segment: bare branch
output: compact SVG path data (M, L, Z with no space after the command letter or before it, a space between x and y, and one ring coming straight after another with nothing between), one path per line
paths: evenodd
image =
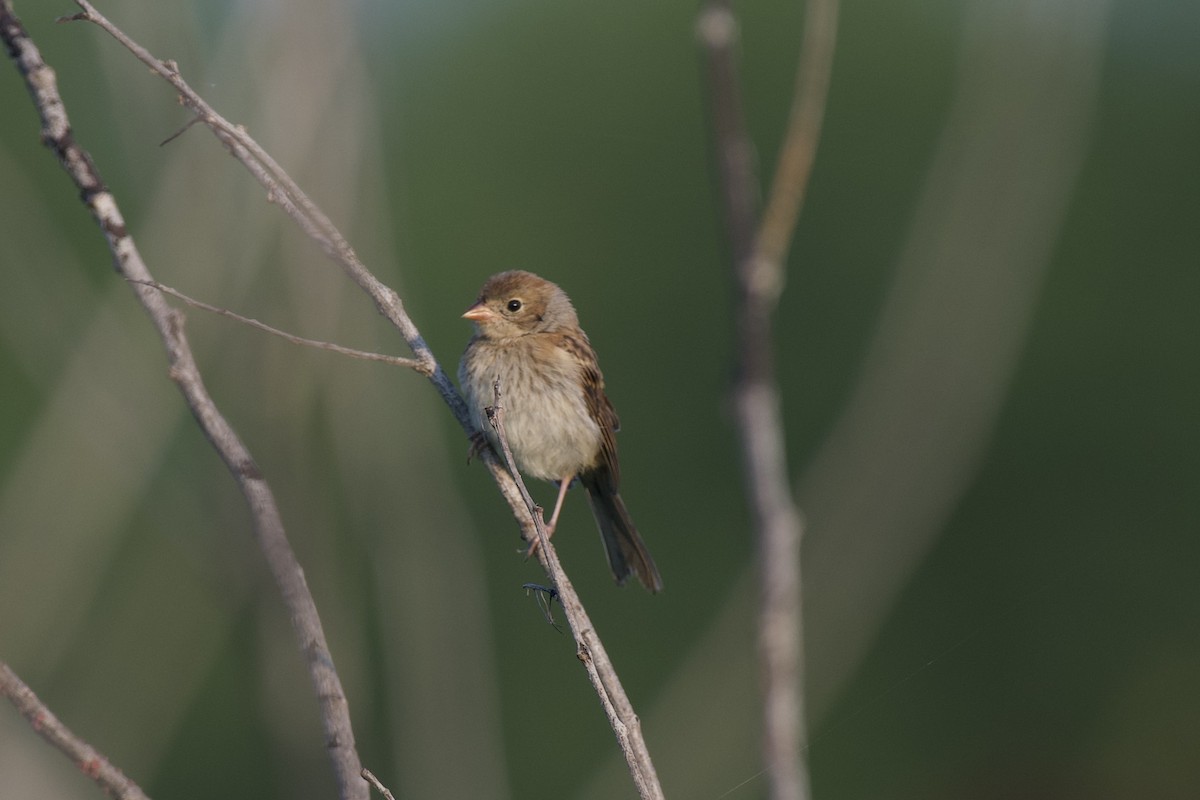
M160 293L146 284L155 282L126 227L114 196L108 191L87 151L75 141L52 68L48 67L12 10L9 0L0 0L5 43L27 85L41 116L43 141L55 152L105 236L118 274L135 286L136 295L158 331L167 353L171 376L208 439L226 464L248 503L259 544L279 586L299 641L320 706L326 744L334 765L340 796L346 800L366 800L370 790L359 774L361 768L350 721L348 705L328 647L313 598L306 585L303 572L289 544L273 494L244 444L207 393L183 331L183 315L171 308Z
M98 25L178 91L180 100L250 172L267 191L268 200L279 205L374 302L378 311L397 328L431 380L465 431L471 432L472 426L467 408L450 379L443 371L404 308L396 292L379 281L363 264L339 230L261 146L241 126L231 123L215 111L183 79L175 62L159 60L133 40L85 0L75 0L84 11L66 19L88 21Z
M398 296L370 273L329 220L245 131L220 117L183 80L174 64L157 60L118 29L84 0L75 0L85 11L76 18L87 19L101 26L179 91L184 102L268 190L269 197L280 205L374 301L377 307L400 331L419 359L428 365L430 379L467 433L475 432L464 402L405 312ZM576 637L580 647L580 659L596 667L588 672L605 708L614 708L616 716L609 716L622 749L637 756L631 763L631 771L643 798L661 798L661 791L640 730L640 723L621 686L617 675L574 590L570 606L562 585L570 586L559 564L556 585L565 609L580 625ZM523 487L488 448L480 455L530 543L544 536ZM538 548L544 565L550 573L549 559L558 564L553 550Z
M838 18L838 0L809 0L806 4L804 32L788 126L771 186L771 192L755 239L755 251L759 258L781 273L803 202L821 130L831 73ZM782 287L782 280L768 282Z
M366 780L387 800L395 800L394 796L390 790L367 768L363 768L361 772L362 777Z
M494 384L494 405L488 409L488 418L496 432L506 467L515 481L535 530L538 557L552 582L577 645L577 656L584 665L624 755L635 784L643 800L662 800L663 795L652 760L641 731L640 722L600 639L561 564L546 532L541 508L534 502L515 464L504 427L504 412L501 383L498 379Z
M193 307L226 317L248 326L281 338L294 344L333 352L353 358L380 362L396 366L411 368L430 378L427 362L354 349L327 342L300 337L275 328L259 321L195 299L173 288L151 280L142 284L172 296Z
M749 258L752 251L756 225L759 187L753 146L746 128L741 87L737 72L736 52L738 28L729 0L711 0L701 12L696 30L705 54L707 85L718 178L727 235L735 263L741 263Z
M183 104L196 115L268 191L268 199L277 203L374 301L379 311L397 328L417 357L417 369L428 376L465 431L474 433L467 407L406 313L398 296L369 272L334 225L246 132L217 114L184 82L175 63L158 60L126 35L85 0L75 0L84 11L68 19L90 21L100 26L176 89ZM207 398L182 332L182 317L166 305L121 223L110 238L119 271L129 281L139 285L139 295L160 328L172 360L172 377L180 386L207 435L226 460L257 513L271 521L278 520L274 502L249 456ZM578 644L578 653L599 696L623 750L628 754L633 778L642 797L657 799L663 796L640 729L640 725L607 654L547 540L539 550L543 564L552 575ZM529 542L545 538L545 530L523 485L487 448L481 456ZM367 783L347 780L349 763L334 756L344 797L350 786L356 798L366 797ZM329 746L346 745L353 760L355 778L363 778L346 717L346 740L330 737ZM330 688L329 698L344 705L340 686ZM297 565L293 573L303 590L303 577ZM256 523L262 539L270 525ZM92 208L107 233L106 221ZM106 204L116 205L105 192ZM322 699L328 695L318 687ZM319 643L324 654L323 635Z
M82 773L89 777L109 795L120 800L149 800L140 787L94 748L71 731L4 662L0 660L0 695L5 696L38 734L68 757ZM0 24L7 27L10 18L8 0L0 1Z
M779 390L775 379L771 319L784 283L784 262L803 200L820 131L835 41L837 0L807 0L804 36L789 123L766 212L757 220L758 181L746 124L736 58L737 24L729 0L712 0L700 14L699 34L707 57L710 106L722 200L737 292L736 317L738 373L733 391L746 485L757 533L761 594L759 651L762 668L764 763L774 800L801 800L810 794L803 744L805 739L800 564L803 521L790 489Z

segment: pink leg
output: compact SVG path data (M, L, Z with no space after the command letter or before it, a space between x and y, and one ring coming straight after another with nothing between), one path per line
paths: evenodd
M549 522L545 525L547 538L552 536L556 526L558 517L565 497L566 492L570 485L572 478L568 478L561 481L557 500ZM538 542L535 538L530 544L526 552L525 557L527 558L533 555L538 550Z
M566 492L570 485L572 478L568 477L560 482L560 487L555 506L552 513L551 518L546 527L547 537L552 536L556 527L558 517L565 498Z

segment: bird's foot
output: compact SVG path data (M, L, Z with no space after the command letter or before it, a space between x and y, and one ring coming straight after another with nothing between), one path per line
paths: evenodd
M470 443L467 456L468 465L474 458L480 458L490 445L485 434L481 431L476 431L470 435Z

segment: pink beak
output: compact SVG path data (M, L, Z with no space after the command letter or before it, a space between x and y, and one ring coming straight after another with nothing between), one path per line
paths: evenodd
M481 302L471 306L461 317L477 323L485 322L494 319L496 315L493 311L488 308Z

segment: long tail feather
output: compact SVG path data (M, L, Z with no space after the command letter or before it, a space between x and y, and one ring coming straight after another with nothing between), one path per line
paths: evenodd
M617 583L623 585L631 574L635 574L644 587L654 594L663 590L663 583L657 568L618 493L606 491L602 481L597 481L582 477L582 482L587 490L589 503L601 534L611 571Z

